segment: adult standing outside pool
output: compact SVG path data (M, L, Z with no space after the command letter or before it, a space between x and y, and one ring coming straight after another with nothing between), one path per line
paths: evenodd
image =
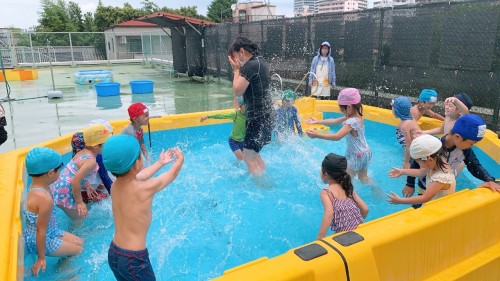
M321 44L317 54L313 59L310 67L309 84L311 88L311 95L317 97L321 99L327 99L330 97L330 93L331 87L335 87L336 83L335 64L333 57L331 57L331 48L330 43L326 41Z
M233 89L235 96L243 96L247 119L246 124L246 133L244 141L243 159L247 165L249 173L255 175L261 175L265 170L265 164L260 154L261 149L271 141L271 134L273 126L272 115L273 109L271 96L269 90L270 75L268 65L258 53L258 46L246 37L237 37L229 49L230 55L228 58L234 73L233 82Z

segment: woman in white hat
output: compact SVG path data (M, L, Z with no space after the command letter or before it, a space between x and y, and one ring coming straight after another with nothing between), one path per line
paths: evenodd
M444 158L444 151L440 140L430 135L421 135L413 140L410 147L410 156L420 165L421 169L404 169L394 168L390 171L389 176L395 178L404 175L416 177L420 177L427 176L427 188L423 194L414 197L402 198L393 192L387 195L389 197L388 201L392 204L422 204L426 202L455 192L456 184L454 173Z

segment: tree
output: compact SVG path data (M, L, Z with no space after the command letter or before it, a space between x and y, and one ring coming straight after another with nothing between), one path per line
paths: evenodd
M44 32L64 32L77 31L76 28L70 20L69 13L67 9L66 2L63 0L57 0L57 2L50 0L42 0L42 11L40 12L39 25L36 30Z
M143 6L142 10L147 14L151 14L160 11L160 9L158 5L153 2L152 2L148 0L144 0L146 1L142 1L141 3Z
M95 23L97 31L101 32L111 27L116 24L134 19L146 15L146 12L140 9L136 9L132 7L129 3L124 3L123 8L108 6L104 6L101 0L99 2L95 14Z
M83 32L83 25L82 12L78 4L74 2L70 1L67 6L67 11L69 18L70 23L75 27L76 31L81 32Z
M231 6L232 4L236 4L237 0L213 0L209 6L208 7L207 12L207 16L209 20L216 22L220 22L224 19L233 18L232 13Z

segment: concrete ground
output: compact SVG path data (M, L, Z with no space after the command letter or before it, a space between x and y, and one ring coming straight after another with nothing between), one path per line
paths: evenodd
M188 78L176 77L157 69L139 64L105 66L104 65L80 66L74 68L67 66L57 66L53 67L55 89L63 92L63 99L47 99L47 92L52 90L51 68L38 68L39 79L29 81L9 81L11 101L2 101L3 106L6 109L8 140L0 146L0 154L14 149L33 145L56 137L74 132L85 127L92 119L119 120L128 119L127 107L134 102L142 102L149 107L151 116L155 116L231 108L233 95L230 81L221 80L220 84L215 80L209 83L201 83ZM78 70L108 70L112 72L114 81L121 83L120 96L108 97L97 97L94 87L89 85L79 85L74 82L74 72ZM129 83L132 80L155 80L154 94L131 94ZM4 99L7 95L6 84L0 81L0 98Z

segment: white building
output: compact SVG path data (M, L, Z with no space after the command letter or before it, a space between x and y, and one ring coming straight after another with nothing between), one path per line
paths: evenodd
M274 5L268 4L262 1L247 1L242 3L239 2L233 6L232 5L233 10L232 14L233 18L233 22L247 22L264 20L281 18L285 16L276 16L276 6Z
M316 9L316 13L321 14L321 13L344 12L367 9L367 0L323 0L317 3Z
M169 32L169 28L163 29L154 24L135 20L132 20L114 25L112 28L105 30L106 51L107 53L108 59L142 59L144 54L148 56L160 56L167 60L172 60L172 42L166 31Z
M317 0L294 0L294 16L305 16L310 15L315 13Z
M373 3L373 8L396 7L395 6L407 5L414 4L416 3L416 0L375 0ZM431 1L433 0L428 0ZM443 0L438 0L441 1Z

